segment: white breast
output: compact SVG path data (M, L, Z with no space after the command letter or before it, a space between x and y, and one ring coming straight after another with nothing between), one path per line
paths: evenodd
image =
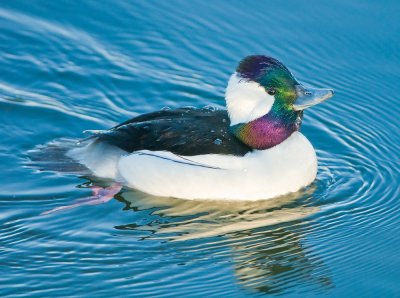
M118 180L122 181L129 186L154 195L191 199L209 199L254 200L270 198L296 191L309 184L315 179L317 168L317 161L314 149L308 140L300 132L295 132L289 138L279 145L267 150L251 152L242 157L221 155L214 154L185 157L178 156L169 152L140 151L127 155L122 155L117 164Z

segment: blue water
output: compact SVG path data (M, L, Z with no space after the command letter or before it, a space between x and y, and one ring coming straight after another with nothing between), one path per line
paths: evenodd
M0 228L0 295L14 297L32 296L41 297L70 296L121 297L250 297L274 295L312 297L387 297L400 296L400 274L399 157L400 5L398 1L228 1L78 1L1 1L0 6ZM266 54L282 60L302 82L318 86L335 88L335 97L305 113L302 131L317 149L320 170L314 184L302 192L276 200L248 203L208 203L152 197L126 188L107 204L81 207L44 216L39 213L90 195L89 185L96 182L78 175L39 170L29 166L28 150L62 137L80 138L84 129L106 129L135 115L164 107L224 105L223 93L227 81L240 59L249 54Z

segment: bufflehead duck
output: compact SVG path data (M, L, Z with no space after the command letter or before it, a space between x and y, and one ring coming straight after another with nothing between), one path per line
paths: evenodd
M311 144L299 131L303 115L303 110L332 97L334 90L309 88L300 84L283 64L274 58L254 54L243 59L229 80L225 96L227 110L204 108L180 108L172 110L167 109L138 116L105 131L93 131L91 136L80 142L66 154L84 165L98 177L113 179L119 183L153 195L189 199L252 200L266 199L296 191L309 184L316 178L317 162L316 154Z

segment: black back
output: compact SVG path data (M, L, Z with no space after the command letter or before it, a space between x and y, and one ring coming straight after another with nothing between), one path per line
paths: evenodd
M141 150L164 151L169 151L181 155L189 156L207 154L229 154L243 156L252 149L241 142L233 135L229 131L230 120L226 110L218 110L206 108L197 109L191 108L181 108L173 110L163 110L142 115L133 118L120 124L109 130L94 135L102 142L103 141L129 152Z

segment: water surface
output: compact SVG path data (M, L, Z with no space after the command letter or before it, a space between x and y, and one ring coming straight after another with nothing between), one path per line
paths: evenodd
M380 297L399 296L400 265L399 214L399 130L400 30L398 1L351 1L335 0L323 4L319 1L220 1L216 3L201 1L14 1L3 1L0 5L0 160L0 215L0 295L9 297L92 296L193 297L318 296L325 295L333 297L372 296ZM126 188L108 204L82 207L44 216L42 212L90 195L90 184L99 182L83 176L39 170L27 166L27 152L36 146L62 137L79 138L85 129L105 129L138 114L166 107L224 105L223 95L227 80L241 58L250 54L267 54L282 60L302 82L322 87L333 87L336 91L335 97L305 113L302 131L316 148L319 161L318 175L314 184L298 193L277 199L259 202L225 203L196 202L154 197Z

